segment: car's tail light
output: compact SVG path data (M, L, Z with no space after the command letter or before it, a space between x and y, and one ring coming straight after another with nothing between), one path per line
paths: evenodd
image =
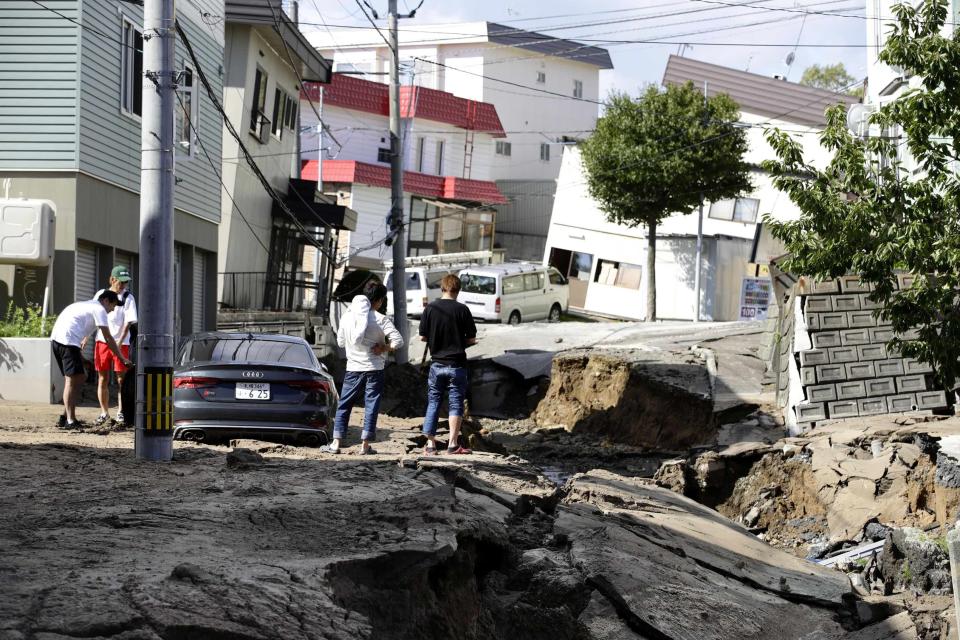
M329 383L324 380L294 380L285 382L286 385L292 388L309 392L314 391L323 391L329 393Z
M319 417L307 421L308 426L318 429L324 429L327 425L327 420L323 417Z
M500 297L497 297L495 301L495 311L496 313L500 313L501 309L501 301Z
M173 381L174 388L201 388L215 386L218 381L216 378L193 376L183 376L181 377L175 377Z

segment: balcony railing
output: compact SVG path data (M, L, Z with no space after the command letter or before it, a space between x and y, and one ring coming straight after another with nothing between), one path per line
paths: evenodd
M227 310L309 311L314 313L323 308L322 302L326 295L326 283L322 280L318 283L306 272L296 272L279 275L256 272L222 272L217 275L221 284L219 305L220 309Z

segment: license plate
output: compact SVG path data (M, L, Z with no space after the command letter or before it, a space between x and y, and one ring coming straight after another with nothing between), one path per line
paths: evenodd
M270 400L270 383L236 383L235 394L235 399L246 400Z

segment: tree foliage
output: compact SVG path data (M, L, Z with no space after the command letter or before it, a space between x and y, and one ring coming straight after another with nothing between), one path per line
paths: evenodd
M805 69L800 80L800 84L837 92L844 92L859 95L861 88L851 88L856 79L848 73L843 63L839 63L821 66L816 64L810 66Z
M688 84L660 89L652 85L636 100L623 93L612 94L592 136L581 144L588 189L609 221L629 226L646 225L648 232L647 270L648 282L647 320L656 319L655 290L655 241L657 224L674 213L689 214L700 205L702 193L709 201L735 197L751 189L749 166L743 158L748 147L745 129L735 126L739 118L738 104L724 94L705 100L700 90Z
M879 313L900 335L916 327L920 339L908 341L893 339L892 346L933 365L944 383L951 384L960 374L960 187L956 149L960 148L960 39L940 35L948 14L946 0L925 0L916 8L903 4L892 7L896 21L879 58L886 64L904 69L912 78L909 89L870 116L870 133L864 140L847 130L844 109L835 106L828 111L828 125L820 141L834 154L827 168L819 169L804 161L800 145L782 132L770 131L767 136L779 159L763 165L773 174L775 185L787 193L803 212L798 220L781 223L767 216L765 221L792 254L785 266L793 272L823 278L854 272L873 286L872 299L884 305ZM916 275L911 287L898 291L896 274L901 270Z

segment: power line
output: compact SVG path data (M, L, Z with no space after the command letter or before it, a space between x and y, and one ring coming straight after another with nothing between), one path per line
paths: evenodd
M573 35L568 38L559 38L549 34L519 29L493 32L489 35L498 38L513 38L525 40L516 44L500 44L495 48L521 48L525 45L536 44L536 40L547 42L564 40L573 44L580 41L608 42L601 39L590 40L589 36L598 34ZM670 18L678 16L722 10L716 7L709 7L677 12L653 14L605 21L546 26L537 28L541 32L563 30L617 24L649 20L665 17ZM434 38L404 42L404 46L433 43L442 44L477 38L481 34L452 31L441 31L422 28L407 28L399 31L413 33L452 35L460 37L442 39ZM725 3L725 6L775 10L758 4L740 3ZM333 24L327 26L342 29L369 30L367 26L359 25ZM847 0L826 0L806 5L810 7L839 4ZM379 46L377 42L350 44L349 46L356 48ZM717 16L710 20L721 20L750 14L741 14ZM826 10L818 13L829 17L834 14ZM685 24L693 21L688 20L683 22L669 24ZM657 28L669 25L655 25L650 28ZM776 0L758 0L758 2L771 2ZM318 25L318 23L302 23L306 25Z
M313 234L304 227L282 199L278 195L253 159L246 147L241 137L228 117L218 97L209 82L186 34L179 22L175 22L176 29L195 67L199 78L215 107L220 114L228 131L238 144L249 166L271 198L303 234L305 239L335 264L335 258L326 253L320 243L313 238Z
M250 231L253 237L268 256L270 252L268 248L262 241L257 233L237 203L223 179L221 172L214 163L212 158L205 146L199 132L194 124L193 119L189 118L189 124L194 136L199 144L204 155L218 179L231 203L241 219ZM174 92L184 112L189 113L179 92Z
M136 49L135 45L125 43L115 38L111 35L103 32L89 25L82 24L81 22L64 14L64 13L45 5L38 0L32 0L33 3L50 12L51 12L83 29L96 34L102 38L113 42L127 48L131 48L141 53L143 49Z
M375 23L373 18L368 14L364 4L368 5L365 0L354 0L355 2L371 25L385 42L387 47L392 51L393 47L389 40ZM374 10L374 15L377 15Z

